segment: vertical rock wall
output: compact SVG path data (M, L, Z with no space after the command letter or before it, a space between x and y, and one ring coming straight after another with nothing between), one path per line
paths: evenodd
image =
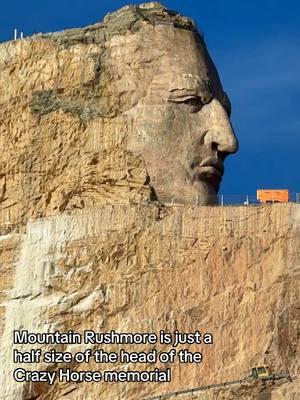
M2 237L1 268L10 266L13 279L2 288L1 362L5 372L1 377L2 399L61 399L68 393L67 399L94 399L102 395L107 399L139 399L156 394L244 378L252 366L265 363L278 373L289 371L292 376L297 375L299 350L298 330L299 272L299 206L289 204L263 207L167 207L159 209L155 206L105 206L92 210L41 219L29 222L24 233L16 241L15 236ZM83 332L86 328L98 331L146 332L173 331L177 329L184 332L208 331L214 334L214 345L200 346L203 356L202 364L172 365L172 382L168 384L142 383L117 384L97 383L66 384L57 382L52 386L45 384L20 384L12 380L12 329L27 329L34 332L74 331ZM251 385L240 388L226 389L193 395L195 399L235 398L256 399L266 389ZM299 381L268 388L272 399L296 399ZM12 239L14 258L10 259L11 249L6 244ZM61 346L66 350L75 351L79 346ZM72 365L77 369L85 369L86 365ZM92 363L90 369L100 369ZM24 350L24 345L14 347Z

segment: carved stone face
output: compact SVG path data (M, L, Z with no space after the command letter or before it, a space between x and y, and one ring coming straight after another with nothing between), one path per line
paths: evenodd
M217 202L217 195L224 170L223 164L226 156L238 150L238 143L230 122L230 102L222 88L216 69L201 38L192 31L165 25L158 25L135 35L135 39L118 47L119 55L124 63L132 66L130 74L125 72L125 79L129 88L135 86L136 90L132 92L132 96L140 95L133 102L132 107L123 113L132 119L132 131L127 148L136 154L142 154L152 186L159 200L172 200L193 203L198 196L199 204L212 204ZM134 72L134 65L139 65L140 76L137 78Z

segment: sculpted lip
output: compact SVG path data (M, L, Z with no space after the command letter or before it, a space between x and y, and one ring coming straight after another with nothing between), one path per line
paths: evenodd
M194 168L196 171L194 172L201 172L201 170L208 169L208 168L211 169L217 174L221 177L223 176L224 172L224 168L223 163L218 160L214 158L208 158L204 160L200 163L201 164L195 166Z

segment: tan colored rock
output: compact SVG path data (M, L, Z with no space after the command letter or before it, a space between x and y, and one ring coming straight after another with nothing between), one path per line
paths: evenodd
M252 366L265 363L276 373L291 372L293 383L279 382L269 387L271 399L296 399L299 392L299 379L294 380L298 373L299 345L298 335L299 323L299 226L294 225L295 215L300 212L297 205L277 205L268 207L202 207L198 208L174 207L164 209L165 217L156 206L106 206L93 210L40 219L28 223L15 266L14 279L11 291L6 291L4 325L1 342L6 368L1 387L5 387L5 398L24 399L36 396L40 399L61 399L68 392L67 399L93 399L102 396L108 399L139 399L156 394L245 378ZM162 329L172 332L176 329L184 332L209 331L214 335L214 344L210 346L199 345L186 346L194 351L203 351L202 364L172 365L172 382L168 384L144 384L140 383L120 384L97 383L66 384L57 382L51 387L42 384L24 385L14 382L10 375L15 367L11 362L11 350L12 330L17 328L40 332L95 330L99 332L114 330L121 332L158 332ZM261 386L223 388L221 398L220 390L198 395L198 399L232 398L255 399L254 393L264 390ZM94 371L105 367L91 363L88 368ZM77 346L63 346L64 350L79 351ZM73 369L86 370L84 365L72 365ZM28 346L14 346L24 351ZM138 346L125 346L132 351ZM116 346L105 346L112 351ZM56 346L43 346L44 350Z
M200 204L214 203L223 172L223 162L227 155L237 150L237 142L229 122L230 104L222 88L215 68L209 56L204 42L196 31L192 21L152 2L141 7L126 7L106 17L103 24L4 43L0 47L0 94L1 114L0 143L2 148L0 185L1 207L9 212L12 221L24 221L38 211L47 215L75 208L86 208L102 203L138 202L151 194L162 201L173 199L194 204L197 196Z
M137 400L165 393L244 378L252 366L266 362L275 373L290 371L294 382L281 381L265 387L248 382L231 388L213 389L202 393L186 394L184 399L248 399L295 400L299 394L299 276L300 255L299 250L300 216L299 206L290 204L265 207L189 207L190 200L205 204L215 202L224 158L237 149L237 142L229 120L229 103L203 41L194 31L192 21L153 2L139 6L128 6L106 17L102 24L0 44L0 147L0 272L0 351L2 370L0 377L0 400L120 399ZM185 346L190 350L204 352L201 364L172 364L172 382L167 384L149 383L53 383L19 383L13 380L13 348L27 352L33 345L12 345L12 332L17 329L35 332L82 331L154 332L179 330L183 332L212 332L214 344ZM41 349L76 352L88 346L43 345ZM62 365L79 371L112 368L92 362L88 365ZM56 372L60 366L37 364L23 367ZM149 201L157 198L184 204L171 207ZM204 166L200 164L212 156L220 164ZM153 369L153 365L129 365L130 369ZM170 349L170 345L156 346L160 351ZM105 348L111 351L120 349L116 345ZM137 350L137 346L125 346L130 351ZM139 346L143 350L150 350L153 346Z

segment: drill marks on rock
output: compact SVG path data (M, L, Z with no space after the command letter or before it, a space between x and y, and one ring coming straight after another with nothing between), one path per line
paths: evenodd
M46 332L48 328L48 322L45 318L45 310L50 309L59 303L62 296L60 292L52 293L50 282L52 276L55 272L52 267L51 253L50 249L54 250L51 234L51 229L47 229L45 225L40 226L36 224L33 226L29 224L27 233L22 240L19 260L16 264L15 281L13 289L11 290L10 299L6 307L4 331L1 338L0 347L1 351L0 356L2 360L10 360L6 365L5 372L1 377L1 386L4 390L4 396L11 398L22 398L22 396L30 387L26 384L11 384L11 375L15 366L12 364L11 332L16 329L24 328L33 331L37 329ZM22 346L22 350L26 351L26 347ZM43 238L42 242L39 238Z
M42 253L33 257L40 263L48 261L53 264L39 264L48 277L37 277L36 283L39 288L44 281L44 290L30 290L23 293L26 297L14 301L22 301L33 313L41 312L44 324L51 330L55 322L60 324L61 329L77 327L99 330L117 326L129 331L134 327L152 331L160 324L174 328L184 325L190 327L204 323L215 330L220 342L213 356L208 354L207 361L216 375L214 380L222 381L222 371L216 371L219 360L226 358L232 375L237 376L240 366L236 364L236 358L243 354L243 366L248 365L249 359L266 350L279 357L277 346L283 349L281 356L285 361L287 353L293 359L296 329L295 320L296 310L286 307L294 301L296 286L294 281L283 276L280 269L276 269L277 259L275 236L266 237L263 231L252 237L252 226L246 224L246 215L254 210L243 209L246 227L239 228L244 232L243 245L239 245L239 237L230 232L224 236L222 229L209 232L203 224L206 215L222 221L230 218L235 221L234 213L226 208L218 209L200 208L189 210L182 207L175 213L181 213L180 218L171 214L163 220L156 222L157 208L153 205L143 207L107 206L88 212L81 211L58 217L48 218L28 224L27 243L41 249L40 243L44 243ZM266 248L263 259L249 269L244 259L251 238L251 261L259 249ZM220 257L224 243L227 247L226 252L235 251L237 260L233 264L230 258L225 262ZM278 332L278 346L273 343L268 333L275 325ZM206 246L210 246L210 256L203 262L198 251L209 250ZM238 336L240 326L247 326L248 333ZM263 340L257 341L256 331L262 332ZM277 245L284 248L288 243L280 240ZM284 336L287 326L289 318L288 332L289 342ZM86 390L86 386L77 387L80 394ZM281 211L274 207L273 218ZM186 235L194 230L198 231L198 235ZM180 225L181 236L173 221ZM274 274L281 275L283 280L277 280ZM27 294L39 295L35 300ZM244 290L245 285L255 289ZM49 311L42 313L47 304ZM52 290L55 296L48 295ZM287 347L281 344L284 339ZM280 315L277 320L274 314ZM206 243L202 235L206 236Z

